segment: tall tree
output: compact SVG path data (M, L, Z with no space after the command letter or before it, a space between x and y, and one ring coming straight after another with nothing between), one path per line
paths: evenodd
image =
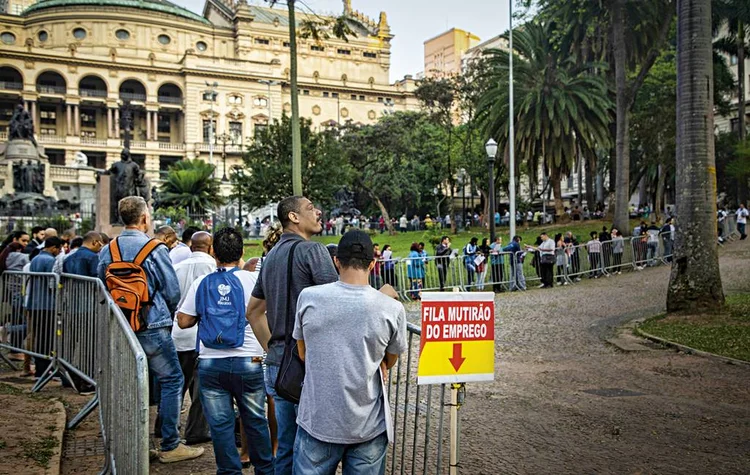
M711 20L711 0L678 0L677 57L677 151L676 155L677 185L676 203L679 219L677 225L674 259L667 296L667 312L682 312L717 308L723 306L724 300L718 259L716 209L716 177L714 155L713 114L713 83Z
M602 63L578 63L570 55L555 48L552 39L554 33L553 22L531 21L514 30L514 84L517 157L533 174L541 165L548 171L555 196L555 207L558 217L564 213L560 180L569 173L576 158L579 145L591 149L607 146L610 139L608 127L611 120L611 102L609 98L606 83L601 75L595 74L595 70L606 68ZM496 138L503 149L508 143L508 77L508 52L504 50L488 50L490 86L479 101L478 118L484 125L485 134Z
M165 179L161 186L159 204L164 207L177 207L185 209L192 213L200 214L217 206L224 204L224 199L221 193L219 180L213 177L215 166L198 159L180 161L171 166Z

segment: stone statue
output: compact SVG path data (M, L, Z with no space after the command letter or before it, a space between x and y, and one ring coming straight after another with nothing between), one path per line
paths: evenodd
M43 194L45 186L45 164L38 162L32 165L30 161L28 166L30 175L31 188L31 192L34 193Z
M111 210L112 223L119 223L118 204L121 199L130 196L140 196L148 201L150 198L149 185L144 173L137 164L132 160L130 152L128 148L124 148L121 153L121 160L113 164L112 166L106 173L113 176L111 194L110 210Z
M8 140L21 139L31 141L35 147L38 145L34 137L34 125L32 120L28 111L24 109L23 104L18 104L12 115L9 125L9 131Z
M13 167L14 189L15 193L30 193L43 194L45 186L45 165L37 161L36 163L31 160L27 160L25 164L22 160L14 163Z

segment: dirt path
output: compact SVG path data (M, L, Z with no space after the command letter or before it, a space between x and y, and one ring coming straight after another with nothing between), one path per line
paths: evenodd
M623 322L663 312L670 270L665 267L550 290L498 296L496 382L469 386L462 414L461 472L471 474L520 473L546 474L579 473L722 473L750 473L750 368L728 365L653 347L648 351L624 353L605 342ZM750 245L745 242L733 244L722 251L722 276L726 293L750 290Z

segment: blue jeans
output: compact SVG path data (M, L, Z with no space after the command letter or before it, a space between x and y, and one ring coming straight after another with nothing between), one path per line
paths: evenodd
M277 395L274 386L278 373L278 366L271 365L267 365L265 375L266 392L273 398L275 405L275 412L277 423L278 435L278 445L275 464L275 475L293 475L293 453L297 428L296 420L297 412L297 406L293 403Z
M295 453L295 474L300 475L332 475L336 473L338 464L342 461L342 475L381 475L385 473L386 452L388 445L387 436L385 432L371 440L357 444L337 444L324 442L316 439L299 426L294 449Z
M162 437L161 446L161 451L169 451L175 449L180 443L178 424L181 406L181 392L184 381L177 354L171 335L171 327L149 329L135 333L147 357L150 372L154 375L160 387L160 399L158 407L158 412L162 422L161 433Z
M235 414L233 406L233 400L239 409L243 429L247 438L250 459L254 466L256 474L273 475L274 467L269 428L265 413L265 393L262 363L252 361L251 357L233 357L229 358L198 359L198 377L204 414L210 429L217 466L217 474L242 475L242 468L239 453L235 444Z

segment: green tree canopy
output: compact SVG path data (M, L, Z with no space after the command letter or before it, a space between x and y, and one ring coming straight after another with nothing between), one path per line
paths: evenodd
M160 204L164 207L178 207L186 209L191 213L202 213L225 203L221 193L219 180L213 177L215 166L199 159L180 161L171 166L165 180L161 186Z

